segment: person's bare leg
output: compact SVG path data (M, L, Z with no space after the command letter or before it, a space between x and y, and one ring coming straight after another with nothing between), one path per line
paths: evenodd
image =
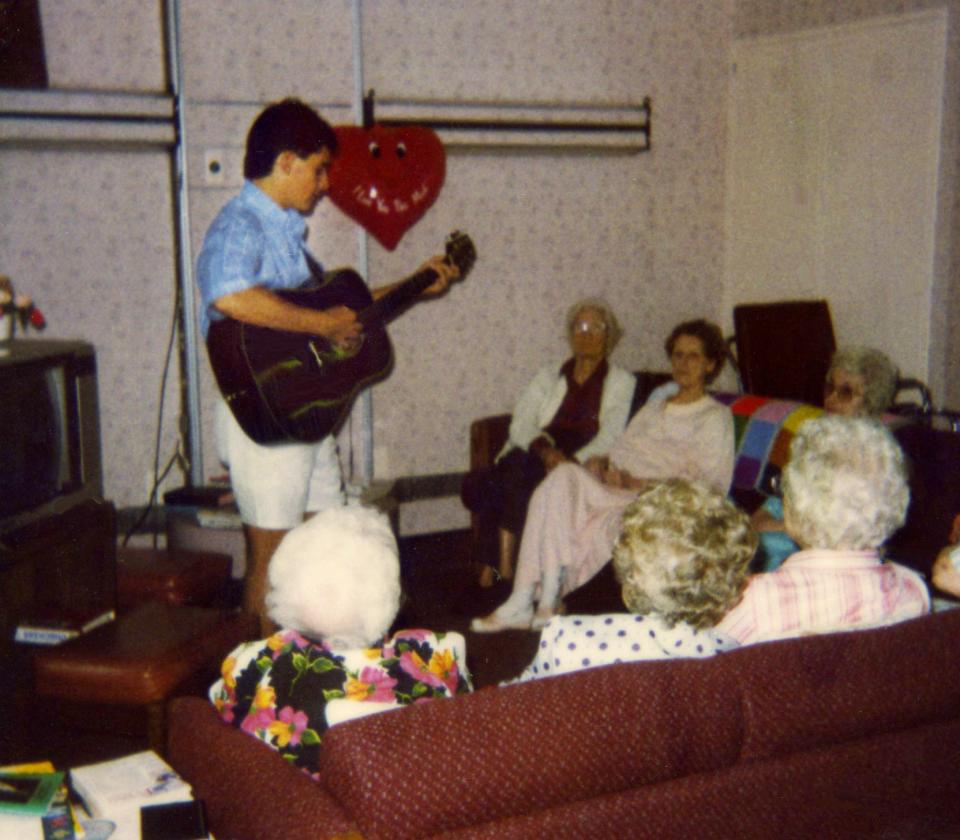
M245 576L243 599L243 608L244 612L257 616L260 623L260 631L264 637L271 635L276 629L275 624L265 615L264 604L267 587L267 576L270 559L288 530L280 529L266 529L244 524L244 530L246 541L246 558L247 564Z
M508 581L513 579L517 539L515 534L508 530L501 528L499 531L499 573L501 578Z

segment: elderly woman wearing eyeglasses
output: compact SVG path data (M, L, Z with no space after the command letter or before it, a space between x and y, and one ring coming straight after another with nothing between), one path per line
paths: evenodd
M824 389L824 407L827 412L846 417L878 417L889 407L896 389L899 371L882 351L870 348L853 346L838 349L834 355L826 377Z
M889 406L894 396L898 379L898 370L885 354L873 348L850 346L836 350L825 378L824 393L824 408L827 413L843 417L879 417ZM753 515L751 523L760 534L763 571L773 571L791 554L797 550L797 545L784 531L782 500L772 495Z
M563 363L551 363L539 371L515 405L508 439L493 467L470 472L463 482L461 497L466 507L480 516L483 543L479 547L481 566L480 586L490 587L497 579L512 580L517 537L522 531L531 494L553 467L566 462L584 462L593 455L607 451L626 425L636 381L631 373L607 361L622 334L618 319L605 301L594 297L576 302L567 312L566 332L572 355Z

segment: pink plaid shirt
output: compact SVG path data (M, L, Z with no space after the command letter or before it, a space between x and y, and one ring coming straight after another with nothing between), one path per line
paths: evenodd
M928 589L919 574L895 563L881 562L876 551L841 551L807 550L794 553L777 571L753 576L741 602L726 615L716 629L745 644L777 639L887 625L925 614L930 610Z

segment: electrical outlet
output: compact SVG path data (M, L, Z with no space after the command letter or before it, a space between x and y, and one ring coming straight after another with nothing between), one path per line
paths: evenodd
M204 153L204 184L210 186L225 186L227 181L226 174L226 154L224 149L207 149Z

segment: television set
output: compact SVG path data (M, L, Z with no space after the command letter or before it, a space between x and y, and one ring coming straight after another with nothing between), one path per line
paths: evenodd
M11 342L0 357L0 537L65 512L88 500L103 498L103 485L96 357L93 346L84 342L30 339Z

